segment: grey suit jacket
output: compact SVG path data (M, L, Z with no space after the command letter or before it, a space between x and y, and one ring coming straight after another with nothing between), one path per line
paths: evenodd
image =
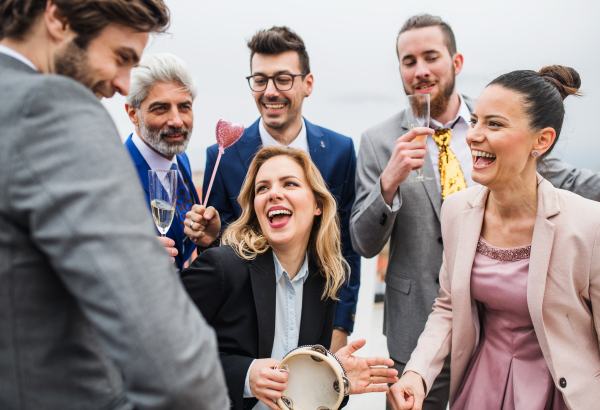
M390 238L390 251L386 279L386 289L384 309L384 333L387 337L388 349L392 358L403 363L408 361L430 313L435 299L439 293L439 273L442 262L443 247L440 221L441 197L435 180L421 183L409 183L417 175L415 170L399 188L398 201L392 209L384 202L380 188L380 176L390 159L397 138L408 132L404 110L389 119L367 130L362 136L358 158L356 184L356 199L352 212L350 230L354 249L361 255L369 258L378 254ZM568 189L590 199L600 200L600 174L574 168L555 159L550 159L547 165L540 165L540 172L557 187ZM425 176L434 178L434 169L430 158L427 154L422 172ZM476 101L464 96L467 107L473 110Z
M75 81L58 75L41 75L13 58L0 53L0 243L0 409L17 409L225 409L229 406L222 370L218 361L215 333L206 323L183 289L166 253L155 237L155 229L148 215L138 178L110 117L91 92Z

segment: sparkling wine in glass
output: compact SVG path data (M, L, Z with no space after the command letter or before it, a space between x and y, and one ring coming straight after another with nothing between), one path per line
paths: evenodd
M408 124L408 128L412 129L416 127L429 127L430 119L430 94L416 94L407 96L408 107L406 110L406 116ZM421 170L419 167L418 176L414 179L408 181L411 182L421 182L435 179L421 175ZM417 136L413 141L424 141L428 134Z
M155 223L163 238L170 228L174 217L176 200L177 184L177 170L149 170L149 186L152 215Z

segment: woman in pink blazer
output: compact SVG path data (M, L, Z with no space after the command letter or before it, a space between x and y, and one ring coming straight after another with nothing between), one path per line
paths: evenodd
M516 71L500 76L487 86L477 101L467 139L473 154L473 180L481 184L452 195L445 200L441 216L445 259L440 272L440 295L402 377L387 394L391 409L421 409L424 397L441 369L447 355L451 354L450 406L452 410L474 409L497 410L511 409L544 410L600 408L600 354L598 334L600 330L600 204L556 188L536 173L537 163L552 150L560 133L564 115L563 98L578 92L581 82L576 70L560 66L549 66L539 71Z

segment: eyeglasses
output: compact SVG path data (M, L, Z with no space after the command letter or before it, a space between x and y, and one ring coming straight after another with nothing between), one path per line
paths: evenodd
M278 74L280 75L272 76L256 75L245 77L248 81L250 88L255 92L260 92L264 91L267 87L269 79L272 79L276 89L279 91L288 91L293 87L294 79L299 76L303 77L309 74Z

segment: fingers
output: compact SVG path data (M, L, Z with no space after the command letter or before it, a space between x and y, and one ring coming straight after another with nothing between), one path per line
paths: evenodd
M158 239L167 251L168 253L171 257L171 262L175 262L175 260L174 256L178 256L178 251L175 247L174 249L175 243L172 239L171 239L167 237L157 237Z
M398 141L403 142L408 142L412 141L417 137L423 135L432 135L436 132L432 129L427 127L416 127L411 130L405 134L398 138Z
M367 357L366 359L369 366L384 366L391 367L394 365L394 361L392 359L383 357ZM396 373L397 375L397 370Z
M393 410L404 410L413 409L414 403L414 397L408 393L405 389L398 384L395 384L387 393L387 399L390 406Z
M361 339L354 341L349 344L338 351L338 355L345 356L343 357L349 356L356 352L366 344L366 340L364 339Z
M260 400L267 405L270 408L274 410L281 410L279 406L271 400L269 399L268 399L265 401Z

